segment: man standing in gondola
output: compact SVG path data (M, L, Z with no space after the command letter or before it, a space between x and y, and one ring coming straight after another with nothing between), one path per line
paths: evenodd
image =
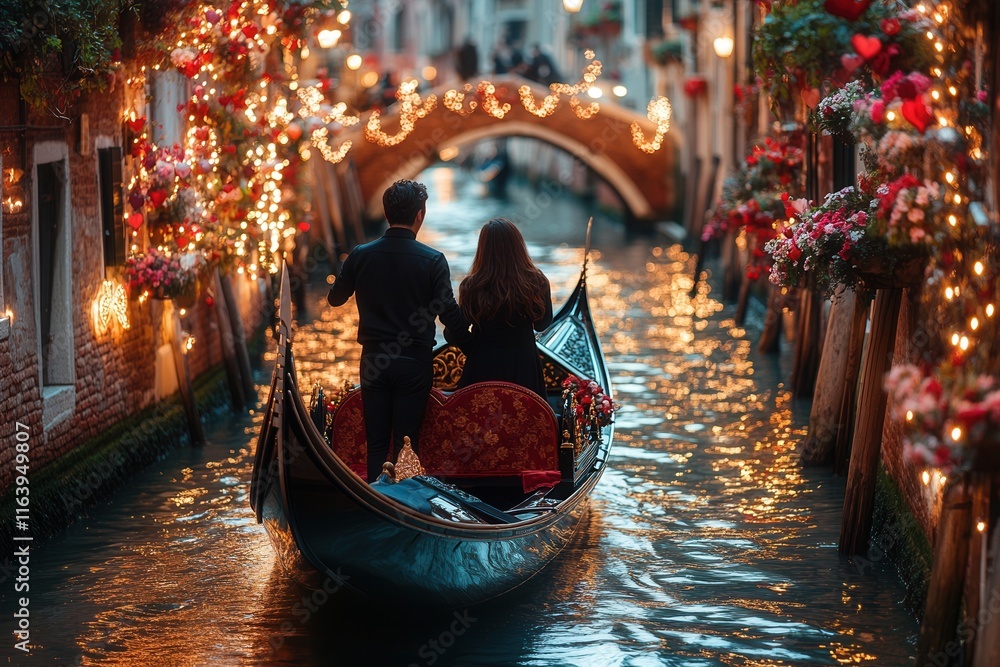
M409 436L414 451L418 451L418 435L432 383L432 351L435 344L435 319L439 318L448 330L449 340L464 339L468 336L469 325L454 297L448 263L442 253L415 240L426 215L427 192L423 184L402 179L389 187L383 195L383 205L389 228L380 239L355 248L346 259L327 297L331 306L341 306L355 293L359 314L358 341L362 346L360 370L362 400L368 450L367 470L369 483L376 479L389 455L391 442L397 454L402 450L404 436Z

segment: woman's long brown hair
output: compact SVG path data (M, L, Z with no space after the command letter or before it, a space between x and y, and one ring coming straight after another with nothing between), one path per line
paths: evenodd
M459 289L459 303L466 317L476 325L499 318L507 322L519 317L529 317L533 323L544 317L547 280L544 275L531 261L522 235L515 225L508 219L500 217L491 220L482 227L476 253L470 272L461 283Z

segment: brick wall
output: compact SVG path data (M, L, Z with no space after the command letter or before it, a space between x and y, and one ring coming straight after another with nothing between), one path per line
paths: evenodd
M36 470L90 438L98 435L111 424L154 403L156 349L165 342L163 327L165 304L154 301L129 301L128 314L131 328L125 331L113 321L108 331L100 331L92 311L105 276L98 192L97 152L94 144L99 136L122 145L121 121L125 106L122 89L85 95L72 111L73 121L68 123L40 112L20 116L15 83L0 83L0 128L28 125L28 130L6 130L0 136L0 148L12 148L16 151L6 162L24 154L22 189L24 207L18 215L3 215L3 280L4 304L13 314L8 338L0 340L0 410L5 416L0 427L0 495L13 481L13 434L16 420L30 426L32 468ZM37 335L31 274L33 263L31 200L32 154L39 141L58 141L67 144L71 201L71 282L75 379L75 405L72 416L45 430L38 372ZM205 303L204 293L182 322L197 341L188 358L194 377L222 362L214 310ZM259 291L238 286L237 292L246 296L240 305L248 332L261 322ZM90 154L82 155L77 148L81 113L89 118ZM237 276L235 283L252 281Z
M887 472L899 487L912 513L932 543L937 524L940 508L940 499L935 487L923 484L922 477L923 469L903 460L902 428L887 413L883 431L882 460ZM915 334L918 330L916 318L919 295L912 290L905 290L900 310L892 364L896 366L912 362L914 351Z

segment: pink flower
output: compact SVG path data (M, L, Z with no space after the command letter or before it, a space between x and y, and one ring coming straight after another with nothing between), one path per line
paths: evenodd
M872 121L877 124L881 124L883 122L885 115L885 103L881 100L876 100L872 105L870 109L870 116Z

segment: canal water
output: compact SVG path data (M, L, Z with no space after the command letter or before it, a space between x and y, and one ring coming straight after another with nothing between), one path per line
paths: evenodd
M376 612L353 608L345 595L309 595L283 577L264 531L248 508L253 439L262 415L224 419L210 428L207 447L180 449L138 476L110 501L32 554L31 625L34 654L27 658L12 649L14 598L9 581L2 586L3 643L0 664L164 666L321 665L685 665L906 665L914 649L917 624L902 606L904 591L890 563L859 569L836 553L844 482L824 471L804 470L796 461L809 406L794 403L783 383L789 370L784 361L755 354L755 322L740 329L709 285L690 296L692 259L664 239L628 235L613 214L596 215L589 282L594 310L620 404L615 447L587 518L574 541L545 572L506 600L445 615L397 611L387 598ZM520 224L535 260L550 278L557 303L567 296L579 274L588 207L553 183L539 189L513 183L511 197L502 201L486 196L480 184L455 167L439 166L422 175L432 194L421 239L447 252L456 282L469 267L479 225L491 216L507 214ZM356 313L352 307L330 309L321 283L310 294L311 313L299 319L294 346L303 388L319 382L330 388L357 377ZM271 350L257 380L266 386L274 356Z

